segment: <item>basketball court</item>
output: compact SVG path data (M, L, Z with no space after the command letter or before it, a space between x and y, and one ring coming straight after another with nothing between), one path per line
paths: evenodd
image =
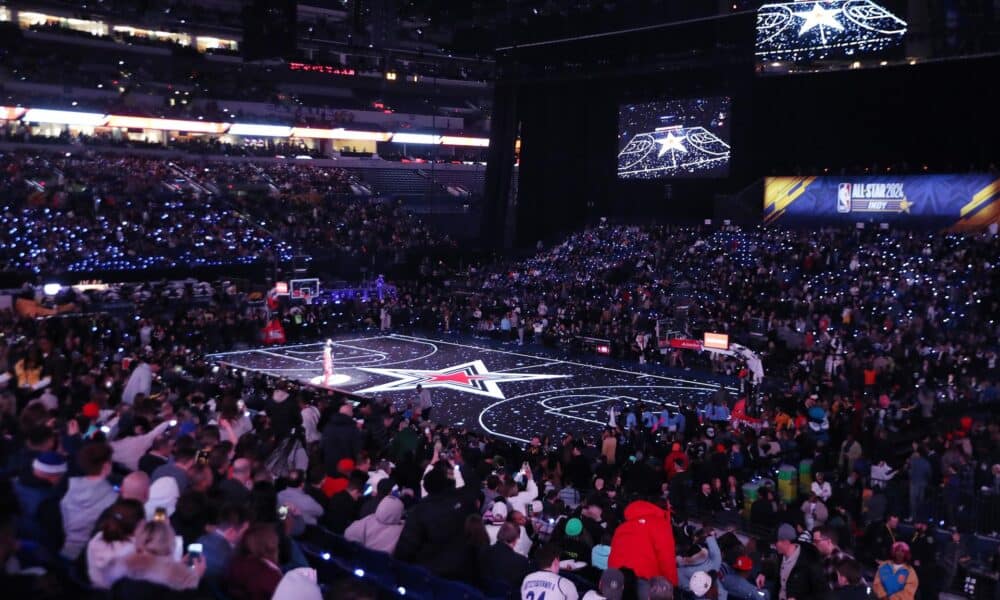
M431 391L434 404L431 418L436 422L478 429L487 433L519 442L528 442L533 435L562 433L597 434L608 420L607 410L613 401L626 407L641 401L656 406L674 406L683 401L705 402L718 387L719 380L708 374L692 372L664 374L662 370L617 368L532 354L528 351L499 349L460 342L393 334L332 339L333 373L327 386L366 397L388 398L401 407L415 399L418 384ZM208 360L234 368L323 386L325 341L214 354Z

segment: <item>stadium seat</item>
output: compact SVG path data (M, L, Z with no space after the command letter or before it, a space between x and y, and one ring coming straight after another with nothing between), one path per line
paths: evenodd
M434 598L437 600L483 600L484 597L481 591L464 583L449 580L440 578L433 578Z
M398 586L405 589L405 595L409 598L414 598L422 600L431 600L436 598L433 577L426 569L401 562L395 561L395 569Z
M483 580L483 586L484 596L491 600L508 600L515 592L507 582L501 580L490 578Z
M379 585L391 588L395 588L397 579L394 569L395 561L387 553L372 550L362 547L356 556L355 561L369 576L379 579Z

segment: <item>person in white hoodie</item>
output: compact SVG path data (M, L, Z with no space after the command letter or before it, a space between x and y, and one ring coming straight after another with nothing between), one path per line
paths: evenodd
M143 359L137 359L138 363L130 375L122 394L122 402L129 405L133 405L135 397L139 394L149 397L151 389L153 374L153 368Z
M85 445L79 452L77 460L84 476L70 478L67 491L59 503L66 538L60 555L70 560L76 560L87 544L101 514L117 500L117 493L106 479L112 468L112 449L107 443L92 443Z
M300 567L289 571L284 575L276 588L271 600L323 600L323 594L317 582L317 574L315 569Z
M403 502L394 496L389 495L382 499L376 509L375 513L354 522L346 529L344 535L346 539L359 543L370 549L391 554L393 553L403 528L402 517L404 509Z
M134 537L135 530L144 522L144 510L142 504L134 500L119 500L106 511L98 525L99 531L88 543L86 551L88 575L92 586L98 589L110 589L113 582L110 578L112 565L117 561L135 552Z

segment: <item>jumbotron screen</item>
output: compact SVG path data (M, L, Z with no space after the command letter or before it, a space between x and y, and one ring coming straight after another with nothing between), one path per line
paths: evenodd
M730 159L730 97L712 97L661 101L620 106L618 136L618 175L619 179L696 178L719 178L728 176Z
M853 61L901 45L907 32L907 22L897 14L907 5L896 0L798 0L763 4L757 12L756 39L756 55L759 62L782 61L800 62L828 59L845 59ZM903 5L893 10L883 4Z

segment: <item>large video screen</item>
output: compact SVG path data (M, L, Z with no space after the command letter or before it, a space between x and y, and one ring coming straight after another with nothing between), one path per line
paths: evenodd
M726 97L703 98L659 101L639 104L626 104L619 107L618 150L618 177L622 179L644 179L692 177L717 178L728 176L730 159L730 98Z
M765 4L757 11L756 40L756 54L758 61L768 67L772 60L775 67L781 67L781 61L801 62L830 59L860 60L900 45L907 33L907 22L898 14L899 9L885 6L888 0L799 0Z

